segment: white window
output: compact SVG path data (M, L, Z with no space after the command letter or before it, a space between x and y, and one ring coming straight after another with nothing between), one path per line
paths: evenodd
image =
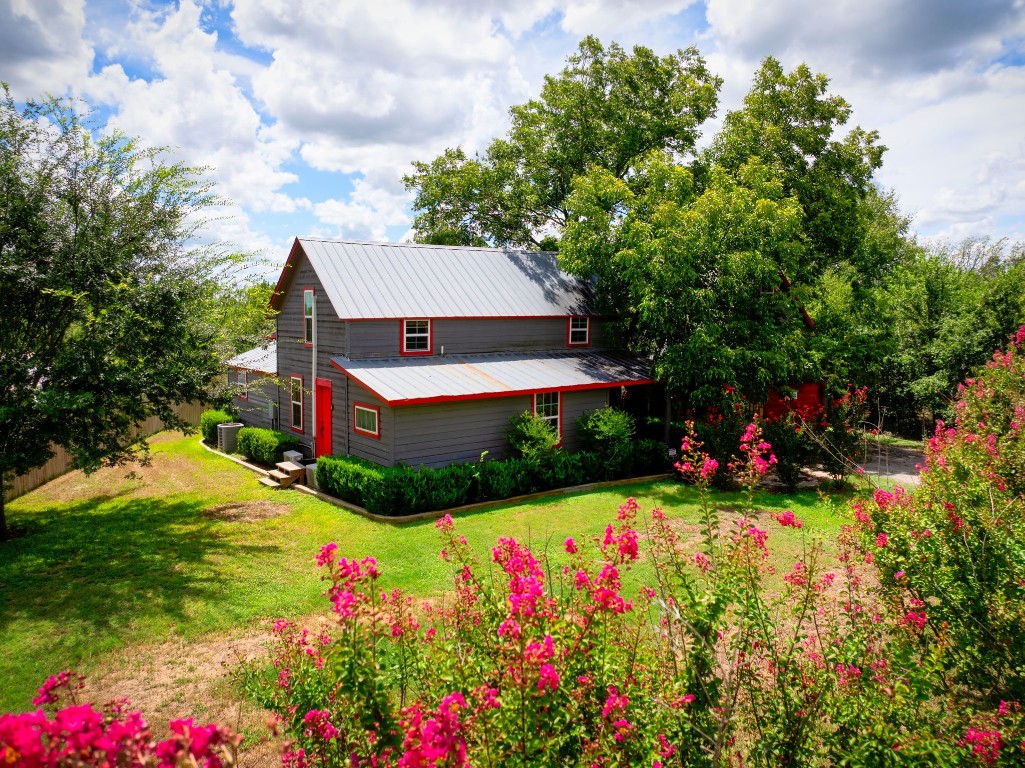
M426 319L403 320L403 342L402 353L407 354L430 354L431 350L431 321Z
M247 372L243 370L237 370L237 384L239 388L239 393L237 397L242 400L248 400L247 376Z
M559 436L561 441L562 435L560 413L561 394L558 392L549 392L545 393L539 393L534 395L534 410L535 414L548 421Z
M379 423L379 408L357 403L354 406L354 428L355 432L376 438L380 438Z
M290 380L291 418L291 428L296 431L303 431L303 393L302 378L292 376Z
M589 345L589 318L585 317L571 317L569 321L569 337L568 341L569 345Z
M306 289L303 291L304 313L304 342L307 344L313 344L314 305L314 289Z

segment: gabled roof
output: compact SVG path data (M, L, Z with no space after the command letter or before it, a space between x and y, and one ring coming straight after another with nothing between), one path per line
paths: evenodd
M539 317L595 314L592 286L560 270L554 253L492 248L442 246L404 243L380 243L297 237L272 297L271 307L280 310L293 274L303 257L307 258L320 280L338 318L356 320L414 318Z
M273 375L277 374L277 342L273 340L261 346L243 352L227 360L225 366L240 369Z
M438 357L349 360L343 357L332 357L330 363L388 405L408 405L501 397L556 390L569 391L653 383L649 371L651 362L630 354L587 351L570 352L494 353Z

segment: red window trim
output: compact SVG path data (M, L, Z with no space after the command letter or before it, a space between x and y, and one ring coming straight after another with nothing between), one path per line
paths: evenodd
M292 375L289 377L290 385L290 430L304 435L304 422L305 396L303 384L303 377L300 375ZM292 381L299 381L299 391L300 397L299 401L300 408L299 412L300 416L300 423L297 429L294 423L294 406L295 402L292 398Z
M306 319L307 319L305 311L306 307L305 297L307 292L316 295L315 286L304 286L302 293L302 307L303 337L304 348L312 348L313 344L312 343L313 334L312 325L316 322L315 311L311 318L311 332L309 341L306 340Z
M244 383L241 383L241 393L237 397L238 400L248 401L248 371L245 369L236 369L236 385L240 385L239 378L244 377Z
M591 345L590 326L591 317L587 316L571 316L567 318L567 346L578 347L587 347ZM586 340L583 342L572 342L572 334L573 330L572 325L574 319L582 319L586 320Z
M400 332L399 345L400 356L421 356L433 354L433 341L434 323L431 318L424 318L404 318L399 321L399 330ZM428 324L428 349L424 350L406 351L406 321L426 321Z
M558 434L559 440L555 447L561 447L563 443L563 399L561 390L543 390L531 393L531 406L533 414L537 416L537 396L539 395L555 393L558 398Z
M354 401L353 406L353 429L355 433L373 438L374 439L380 440L381 424L380 407L358 401ZM375 412L376 416L377 429L376 433L361 429L357 426L356 417L356 412L358 408Z

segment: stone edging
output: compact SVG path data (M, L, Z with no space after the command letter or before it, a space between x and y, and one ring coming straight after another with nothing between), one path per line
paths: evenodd
M516 496L505 499L483 502L446 509L401 516L386 516L373 513L362 507L321 492L298 482L284 490L293 489L356 513L370 520L378 522L410 522L440 518L447 514L453 515L490 508L496 506L573 493L608 488L633 483L663 480L672 477L671 472L653 475L593 483ZM263 476L269 476L268 471L211 447L201 439L200 444L208 451L229 460Z

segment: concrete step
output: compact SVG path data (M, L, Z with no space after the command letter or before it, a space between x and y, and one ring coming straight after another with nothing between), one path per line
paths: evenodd
M278 489L282 487L277 481L268 477L263 477L259 479L259 483L265 486Z
M278 470L273 470L268 473L270 478L277 482L280 487L287 487L295 482L296 478L293 474Z
M284 461L276 464L277 470L291 475L295 475L305 473L305 468L303 465L288 461Z

